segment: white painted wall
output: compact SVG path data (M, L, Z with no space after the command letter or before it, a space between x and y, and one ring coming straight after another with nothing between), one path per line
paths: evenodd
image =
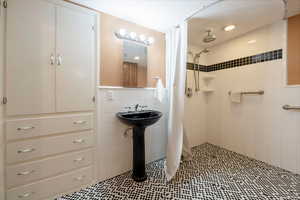
M124 137L124 132L128 127L119 121L116 116L116 113L123 110L124 112L124 107L131 106L135 104L147 105L148 109L152 109L162 111L164 115L160 120L160 121L146 129L145 137L146 155L146 162L150 162L165 157L166 141L167 136L166 125L167 122L166 117L166 97L163 103L158 102L154 97L154 89L128 89L124 88L120 89L102 89L104 88L98 90L98 111L99 115L97 138L97 151L96 155L97 159L98 175L98 180L104 180L116 176L132 169L132 140L131 133L129 137ZM108 92L113 92L113 99L111 100L107 97Z
M0 200L4 200L4 193L5 195L4 188L4 132L3 128L4 124L3 122L4 118L4 113L3 115L4 110L3 105L4 104L0 103ZM3 8L1 5L0 12L0 97L2 101L2 99L4 92L4 79L3 81L4 75L4 17ZM0 2L0 3L2 6L2 0Z
M265 27L247 34L243 36L212 48L206 59L208 64L211 64L273 50L283 48L284 59L283 59L214 72L217 77L213 82L216 92L209 97L207 111L207 141L239 153L252 157L300 174L300 112L290 111L286 111L282 109L283 104L300 105L300 87L286 87L285 81L286 63L286 41L287 37L286 22L282 21ZM228 91L233 90L256 90L261 89L265 90L265 95L261 96L245 96L240 104L235 104L231 102L228 95ZM248 40L256 40L255 44L248 44Z

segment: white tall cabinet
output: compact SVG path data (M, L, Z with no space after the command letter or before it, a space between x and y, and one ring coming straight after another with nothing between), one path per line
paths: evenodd
M93 109L93 100L95 88L95 60L96 56L95 51L96 44L95 35L95 15L82 11L82 9L59 6L50 1L44 0L28 0L24 1L16 0L8 0L7 17L7 62L6 81L7 107L6 111L7 115L21 115L62 112L81 111L88 111Z
M98 39L97 24L99 17L98 13L89 10L60 0L7 0L6 16L5 87L5 143L6 199L10 200L19 199L37 200L52 197L82 186L89 184L93 181L95 116L95 101L97 62L98 51L97 44Z
M56 112L64 112L82 110L89 110L93 109L93 100L95 84L94 78L95 74L95 44L96 44L94 36L95 20L93 16L87 15L84 13L79 13L71 9L60 7L57 10L57 32L56 43L57 63L58 65L56 71Z
M56 21L56 6L47 1L33 0L19 1L21 0L8 0L7 14L6 35L6 84L6 97L9 101L6 106L6 111L7 115L37 114L42 113L51 113L55 112L55 74L56 68L55 63L51 64L50 56L54 61L56 41L55 43Z

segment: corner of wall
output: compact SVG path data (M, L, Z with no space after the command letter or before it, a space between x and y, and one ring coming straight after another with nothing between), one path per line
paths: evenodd
M4 118L4 110L3 105L4 104L0 103L0 200L4 200L5 196L4 197L5 192L4 189L4 130L4 122L3 124ZM0 98L2 99L4 92L4 45L1 45L0 48ZM0 6L0 44L4 44L4 10L2 6ZM3 0L0 0L0 5L2 5Z

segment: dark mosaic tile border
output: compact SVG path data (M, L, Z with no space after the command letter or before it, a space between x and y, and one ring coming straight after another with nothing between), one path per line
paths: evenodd
M215 64L207 66L201 65L199 65L199 71L206 72L210 72L215 71L232 68L259 63L269 61L280 59L284 58L283 57L283 51L282 49L278 49L278 50L271 51L246 57L236 59L227 61L220 63ZM193 70L193 63L187 63L187 69L192 70ZM198 64L196 68L197 70L198 66Z
M206 72L207 68L207 66L203 65L199 65L197 63L195 67L198 72L198 70L201 71ZM194 64L192 63L187 63L187 69L189 70L193 70L194 68Z

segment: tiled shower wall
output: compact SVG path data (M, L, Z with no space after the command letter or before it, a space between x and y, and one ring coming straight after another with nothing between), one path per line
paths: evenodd
M286 84L286 39L287 33L285 20L280 22L270 25L247 34L243 36L220 45L210 48L211 52L206 57L208 65L279 49L283 49L283 58L281 59L248 65L240 67L220 70L208 73L216 74L216 78L211 82L216 91L208 98L207 113L207 126L206 133L208 142L215 144L245 155L252 157L300 174L300 112L282 110L283 104L300 105L300 86L296 87L288 87ZM231 103L228 92L232 90L241 90L245 91L260 90L265 90L264 96L243 96L241 104ZM256 40L256 43L248 44L249 40Z
M97 90L98 100L98 111L99 115L98 117L97 148L96 158L97 162L97 174L98 180L104 180L118 175L132 169L132 136L131 132L127 137L123 134L128 127L119 121L116 116L116 112L124 111L124 107L131 106L135 104L146 105L150 109L158 110L163 112L163 117L155 124L147 128L145 134L146 156L146 162L150 162L165 157L165 151L167 138L166 121L167 117L166 116L167 107L166 103L167 99L166 97L162 103L154 98L154 89L148 89L102 88Z
M193 90L193 96L189 98L185 96L185 122L184 124L186 132L190 142L191 146L196 146L207 142L206 133L207 120L206 113L208 100L208 96L201 91L195 92L194 74L193 70L187 70L187 86ZM190 45L188 49L194 55L199 52L203 50L203 48L195 46ZM200 71L199 74L200 84L201 88L204 84L204 83L201 77L206 73ZM199 61L202 65L206 64L205 56L202 56ZM191 63L193 62L193 56L188 54L188 62Z

